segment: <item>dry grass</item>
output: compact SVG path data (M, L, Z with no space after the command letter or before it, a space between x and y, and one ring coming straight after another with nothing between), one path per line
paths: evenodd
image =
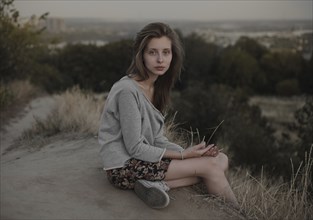
M32 98L33 98L40 93L40 89L29 82L30 81L24 80L17 80L11 82L7 84L0 84L0 91L1 109L4 108L10 108L14 104L22 102L27 102Z
M190 142L188 137L190 137L190 132L186 131L182 129L179 129L179 124L175 123L175 118L176 114L172 117L167 119L165 124L164 135L171 141L185 148L189 146L186 144Z
M38 96L43 93L40 89L29 82L30 81L24 80L17 80L11 82L7 84L0 84L0 110L1 128L13 117L17 115L30 100Z
M242 169L235 172L230 172L230 177L235 194L237 195L243 209L249 218L254 219L310 219L313 214L312 198L309 198L309 188L311 184L311 177L310 175L312 167L312 157L311 152L307 155L304 163L293 173L292 178L289 183L285 183L281 180L263 175L257 178L250 175L246 169Z
M31 98L32 98L40 93L41 93L40 89L32 84L28 81L21 81L17 80L19 81L14 81L8 85L9 89L13 92L14 97L19 101L24 100L28 100Z
M292 172L292 178L289 183L284 182L279 178L262 175L259 177L254 177L250 175L248 170L244 168L236 170L229 171L229 179L236 195L237 195L242 209L250 219L309 219L313 214L313 207L308 196L311 178L310 174L312 167L312 152L310 152L303 163L299 168ZM92 94L83 92L77 88L75 88L55 97L57 101L56 108L47 119L43 121L37 120L32 129L28 134L45 135L50 135L57 134L61 132L78 132L80 135L86 133L96 135L98 130L100 116L104 103L105 97L102 96L97 98ZM185 147L194 142L201 142L200 138L195 138L187 132L178 130L178 125L174 123L174 119L167 121L165 133L169 139ZM205 199L211 201L212 197L206 196Z
M99 124L100 117L104 104L105 97L99 95L98 97L91 93L82 91L77 86L59 95L55 95L54 97L56 101L56 107L52 111L48 117L44 119L35 118L35 122L30 130L26 131L23 136L24 137L31 138L37 135L45 136L46 137L54 135L61 133L71 133L75 132L81 134L97 135Z

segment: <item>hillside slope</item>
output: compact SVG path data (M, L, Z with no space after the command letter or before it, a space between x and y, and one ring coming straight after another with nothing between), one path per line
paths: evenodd
M107 181L105 173L101 167L101 161L98 153L99 147L96 138L88 138L66 135L55 137L39 150L31 150L31 146L25 145L1 155L1 219L231 219L240 219L237 214L226 207L212 201L206 201L191 188L178 189L170 191L171 203L167 208L160 210L155 210L148 207L130 190L121 190L114 187ZM46 99L36 101L41 104L35 108L29 108L24 116L14 122L14 129L9 129L5 132L1 131L1 138L11 136L10 132L15 132L14 137L21 132L18 128L28 128L33 121L22 118L36 114L32 111L42 112L47 111L52 107L45 102L51 100ZM1 142L1 153L11 145L12 141Z

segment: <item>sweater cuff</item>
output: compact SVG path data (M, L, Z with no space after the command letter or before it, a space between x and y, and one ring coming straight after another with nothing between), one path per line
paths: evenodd
M164 149L162 154L161 155L159 159L159 163L161 161L165 153L166 149Z

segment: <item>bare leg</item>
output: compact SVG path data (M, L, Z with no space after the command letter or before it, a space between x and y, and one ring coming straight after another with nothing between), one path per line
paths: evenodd
M239 206L238 202L232 190L224 173L227 169L228 165L228 160L226 154L221 153L216 157L207 157L193 158L182 160L172 160L167 171L165 179L169 186L175 188L175 187L184 186L184 184L188 184L192 185L193 182L196 183L196 179L202 178L204 182L209 193L223 198L227 201L233 203L236 207L240 207Z
M172 180L165 180L166 183L171 189L174 188L189 186L199 183L201 180L200 178L196 177L186 177L188 178L184 178Z

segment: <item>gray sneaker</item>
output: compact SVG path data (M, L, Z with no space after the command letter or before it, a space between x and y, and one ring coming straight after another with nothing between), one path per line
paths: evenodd
M139 180L135 182L134 190L135 192L139 198L152 208L161 209L159 208L164 208L169 205L170 200L168 195L165 191L169 191L169 188L164 181L155 181Z

